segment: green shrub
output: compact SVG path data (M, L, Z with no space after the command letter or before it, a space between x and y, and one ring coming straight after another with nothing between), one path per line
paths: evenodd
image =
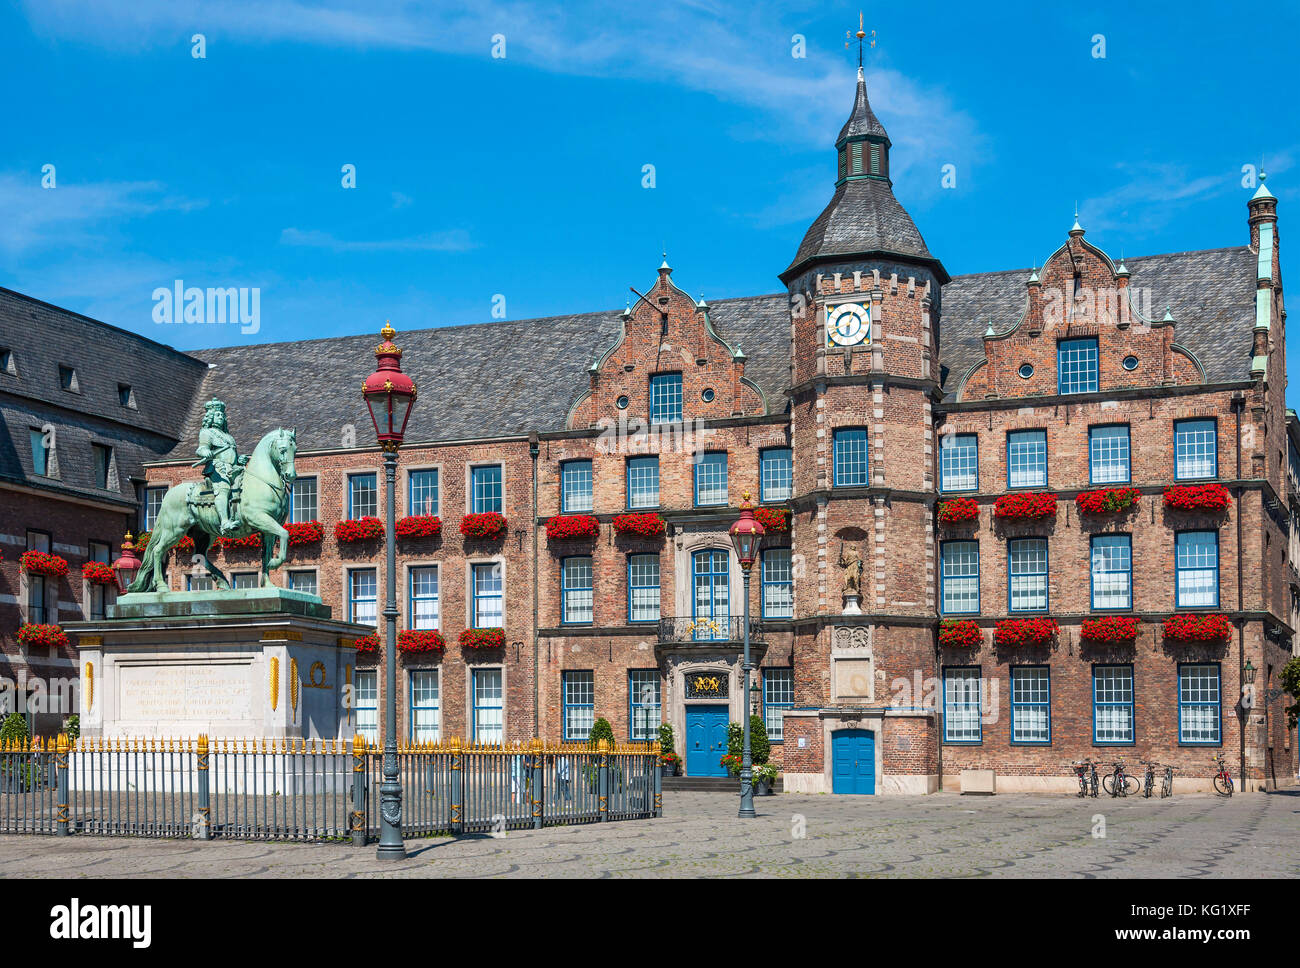
M26 720L22 715L15 712L8 714L0 728L0 741L20 742L29 738L29 732Z
M606 739L612 747L615 741L614 732L611 725L604 717L596 719L589 733L588 742L592 747L595 747L599 739Z
M771 746L762 717L757 715L751 715L750 721L751 741L751 759L753 764L766 764L770 756ZM728 724L728 754L738 756L743 756L743 725L733 722Z
M661 754L665 755L670 754L675 754L674 741L674 734L672 725L668 723L664 723L659 726L659 740L661 747Z
M72 714L64 720L63 728L68 737L69 741L74 741L78 739L80 733L79 714Z

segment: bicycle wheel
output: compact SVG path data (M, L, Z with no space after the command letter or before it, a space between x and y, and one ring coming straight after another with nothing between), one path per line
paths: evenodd
M1223 796L1232 796L1232 782L1230 777L1225 776L1225 774L1219 773L1214 778L1214 787L1216 792Z
M1124 778L1124 782L1121 795L1128 796L1136 796L1141 788L1140 783L1136 777L1132 775L1126 774Z
M1162 782L1161 797L1166 798L1172 796L1173 773L1172 768L1166 768Z
M1116 791L1115 778L1114 774L1108 774L1102 780L1102 785L1104 789L1110 796L1114 797L1119 795Z
M1154 778L1153 773L1148 772L1145 777L1143 788L1143 793L1144 797L1148 798L1152 797L1154 789Z
M1090 793L1092 798L1097 798L1099 794L1098 791L1098 775L1094 767L1090 774Z

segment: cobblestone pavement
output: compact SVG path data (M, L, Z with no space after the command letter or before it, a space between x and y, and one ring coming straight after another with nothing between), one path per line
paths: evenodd
M1184 795L1171 799L1077 799L1070 796L1016 795L976 798L950 794L889 798L786 794L757 800L758 819L736 819L737 798L714 793L679 793L666 797L664 818L508 833L505 837L480 836L408 841L411 856L403 862L378 862L372 846L359 850L346 845L170 841L129 838L0 836L0 869L6 877L167 877L775 877L1300 877L1300 791L1219 799L1212 795Z

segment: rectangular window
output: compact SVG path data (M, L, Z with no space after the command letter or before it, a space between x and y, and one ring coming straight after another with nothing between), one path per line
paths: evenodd
M437 742L440 738L440 693L439 670L410 670L411 709L410 726L410 738L414 743Z
M1046 538L1012 539L1008 546L1009 604L1010 611L1042 611L1048 608L1048 555Z
M289 522L300 523L319 520L318 515L318 490L316 477L298 477L293 483L290 499Z
M142 530L151 531L157 519L166 491L166 487L149 487L144 490Z
M119 402L122 407L134 409L136 408L132 387L127 384L122 384L118 383Z
M1132 608L1131 585L1132 570L1131 549L1131 535L1095 535L1091 542L1091 601L1093 610L1116 609Z
M1051 733L1050 677L1048 667L1044 666L1011 667L1012 730L1011 743L1016 744L1051 744Z
M72 392L78 392L78 386L75 369L69 366L63 365L58 365L58 371L61 389Z
M1217 425L1214 419L1179 420L1174 423L1174 436L1175 480L1210 479L1217 477Z
M475 564L472 569L473 627L478 629L503 627L503 588L502 567L501 563Z
M31 576L28 582L28 595L27 599L28 609L27 621L36 624L54 624L53 608L47 607L46 580L40 576ZM50 553L51 547L51 540L49 535L43 532L28 530L26 534L26 550Z
M629 556L628 563L629 579L629 622L654 622L660 619L660 562L658 554L636 554Z
M437 516L440 512L439 471L436 469L412 470L408 476L408 514L416 516Z
M792 668L767 668L762 670L763 680L764 721L770 742L783 742L783 720L786 710L792 709L794 704L794 681Z
M974 434L955 434L944 436L941 441L941 490L945 492L978 490L978 437Z
M1094 743L1100 745L1132 745L1135 741L1134 714L1133 671L1131 665L1095 666L1093 671Z
M502 671L498 669L473 669L472 674L473 704L473 718L472 722L475 741L481 744L500 744L503 740L503 694Z
M792 492L792 450L788 448L770 448L760 451L760 503L782 502L790 499Z
M659 487L659 465L658 456L630 458L627 462L627 506L630 510L657 508L660 502Z
M864 486L868 484L868 468L867 431L861 427L835 430L833 437L833 486Z
M694 462L695 474L695 502L696 506L726 505L728 500L727 485L727 453L703 453L698 460Z
M974 614L980 611L979 556L978 541L946 541L941 546L941 606L943 614Z
M564 462L561 469L561 513L590 512L593 508L593 476L592 463L589 459Z
M365 517L377 516L377 475L373 473L349 475L347 480L348 486L348 519L355 520Z
M590 624L594 621L593 608L594 592L593 588L592 559L588 556L575 556L562 560L561 570L562 624Z
M1218 533L1213 531L1189 531L1176 533L1176 607L1213 607L1219 605L1218 540Z
M93 583L88 586L90 614L91 620L106 618L106 610L108 587L97 583ZM93 540L88 543L89 560L103 564L111 564L111 546L107 543Z
M661 720L661 683L658 669L648 670L630 670L628 683L630 711L630 740L634 742L650 742L658 739L658 731Z
M377 585L376 570L372 568L366 569L352 569L348 571L348 620L354 623L377 626Z
M472 507L473 513L503 512L503 474L501 465L488 465L471 468L472 486Z
M594 722L594 674L590 671L569 671L562 673L563 737L565 741L586 742Z
M791 548L769 548L762 553L762 614L764 618L780 619L793 618L793 582Z
M251 589L259 587L259 572L241 572L231 574L231 579L232 587L236 589Z
M1094 338L1083 338L1079 339L1061 340L1058 344L1058 393L1065 394L1096 392L1099 388L1098 365L1098 340Z
M1128 483L1131 479L1130 458L1130 430L1128 426L1105 426L1089 428L1089 479L1092 484Z
M191 574L187 574L186 579L186 590L191 591L209 591L214 589L213 579L208 574L197 575Z
M409 627L413 630L435 630L439 628L439 574L437 566L412 567L409 571L410 596L409 611Z
M378 706L377 671L372 669L355 669L354 674L354 688L357 732L369 743L378 743Z
M29 529L26 532L26 551L38 551L47 554L51 553L51 539L49 533Z
M312 595L318 595L318 584L317 575L314 570L299 570L287 572L288 589Z
M113 452L110 446L92 443L91 448L93 473L96 487L103 489L109 489Z
M1008 488L1044 487L1047 483L1047 442L1045 429L1008 432L1007 444Z
M682 373L653 374L650 378L650 421L652 425L682 421Z
M981 682L980 669L973 667L945 667L944 672L944 742L956 744L979 744L982 740L980 701Z
M48 442L51 438L46 435L40 428L30 428L29 437L32 456L33 472L36 476L49 476L50 467Z
M1216 663L1180 664L1178 672L1179 676L1178 698L1179 706L1179 744L1200 745L1221 745L1221 724L1220 666Z

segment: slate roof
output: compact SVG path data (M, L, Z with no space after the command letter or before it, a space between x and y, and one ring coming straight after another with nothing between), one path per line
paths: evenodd
M787 276L811 258L879 252L935 261L915 224L895 197L888 182L875 177L847 180L838 186L830 202L808 229L789 268L782 274Z
M883 126L872 110L869 103L863 71L859 68L855 101L850 116L838 136L836 145L849 137L869 135L881 137L888 140L888 136Z
M11 351L15 373L0 372L0 478L54 491L135 506L136 499L131 477L144 478L143 464L167 453L180 433L207 368L201 361L157 342L0 287L0 347ZM30 429L54 426L57 478L34 474ZM91 443L112 446L119 487L105 490L95 485ZM75 369L78 392L61 389L59 364ZM137 409L121 406L118 383L133 387Z

